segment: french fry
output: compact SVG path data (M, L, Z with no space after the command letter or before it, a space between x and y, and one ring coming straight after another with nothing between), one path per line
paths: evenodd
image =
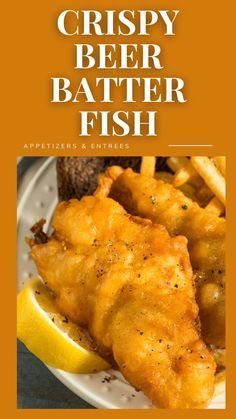
M185 165L185 166L181 168L176 172L172 183L174 185L172 186L178 187L184 184L197 177L198 177L198 174L192 165L190 161L188 161Z
M205 183L203 183L203 185L198 188L197 189L196 196L200 206L205 207L214 196L214 194L213 193Z
M171 183L173 178L173 174L170 173L165 171L160 171L155 173L155 177L156 179L160 179L167 183Z
M209 158L205 156L191 156L191 162L193 166L214 194L224 205L226 201L226 186L225 179L215 166L213 162Z
M224 206L218 199L219 198L213 197L206 207L205 208L205 209L218 216L219 216L223 215L225 211L225 207Z
M166 162L169 168L174 172L178 171L179 170L186 165L189 161L190 160L186 157L169 157Z
M186 183L182 185L181 185L178 189L182 191L184 194L186 196L194 201L196 201L198 202L196 195L196 188L192 185L188 184L190 183Z
M149 157L147 156L143 157L142 156L141 168L140 170L141 174L146 176L153 177L155 176L155 169L156 161L156 157L152 156Z
M225 177L226 175L226 157L224 156L216 156L211 159L221 174Z

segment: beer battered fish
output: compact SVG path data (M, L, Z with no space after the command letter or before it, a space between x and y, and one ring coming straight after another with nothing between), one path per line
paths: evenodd
M202 408L208 405L213 395L215 364L211 353L199 337L197 324L198 312L195 296L192 271L186 246L187 242L186 238L179 236L171 238L163 226L155 225L150 221L127 214L121 205L109 198L100 199L90 196L85 198L59 203L53 218L54 233L47 240L37 231L37 240L31 243L31 253L40 274L49 288L54 292L60 312L78 324L88 328L102 355L112 354L123 375L132 385L141 390L152 400L155 405L164 408ZM44 243L37 244L42 236Z
M97 196L108 195L119 202L131 214L149 218L152 222L164 225L171 236L181 234L188 238L188 248L192 265L196 276L197 294L197 299L200 309L201 324L204 341L221 348L225 348L225 230L226 226L225 219L217 217L198 205L173 186L162 181L135 173L130 169L125 170L115 166L107 170L107 176L100 177L100 186L97 191Z

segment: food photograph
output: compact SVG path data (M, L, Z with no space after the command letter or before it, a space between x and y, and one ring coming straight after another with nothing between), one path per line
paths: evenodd
M182 156L108 157L17 157L18 185L17 232L17 313L18 363L18 406L24 408L31 407L20 397L27 385L29 396L32 386L28 382L34 363L45 370L44 382L39 371L34 375L40 389L39 400L47 389L46 381L52 377L73 400L73 408L138 409L226 409L225 288L226 284L225 249L226 215L226 156ZM50 407L67 407L51 403Z

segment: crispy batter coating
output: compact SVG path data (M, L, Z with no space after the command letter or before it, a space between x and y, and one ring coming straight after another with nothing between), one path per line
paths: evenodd
M198 309L195 299L192 271L186 246L187 240L180 236L171 239L164 226L155 225L149 220L131 216L116 202L109 198L84 197L81 201L72 200L59 204L54 215L53 224L54 232L47 243L33 245L31 253L40 274L49 287L54 291L59 309L65 315L82 326L87 326L101 353L106 355L112 353L116 362L126 379L138 389L142 390L152 400L154 404L163 408L201 408L207 406L213 396L215 365L213 357L199 336L197 325Z
M110 190L110 196L122 204L129 213L147 218L154 222L164 225L172 236L180 234L188 238L188 248L192 265L196 276L197 292L197 299L200 309L200 314L203 336L205 341L223 348L225 347L225 226L225 220L210 213L187 197L180 191L174 188L171 184L135 173L130 168L124 171L118 167L111 167L107 174L107 182L104 177L97 194L101 195L103 190ZM106 189L103 187L106 182Z

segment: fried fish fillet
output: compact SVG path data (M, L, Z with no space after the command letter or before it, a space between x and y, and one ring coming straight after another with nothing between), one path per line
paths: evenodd
M109 198L100 199L92 196L60 203L55 212L53 219L54 232L47 242L42 244L32 243L31 255L35 262L39 272L47 285L55 294L58 307L61 313L80 325L88 328L102 355L112 354L122 373L132 385L141 390L158 406L165 408L201 408L207 406L213 395L214 384L215 362L211 353L199 337L197 325L198 309L195 299L192 271L186 245L187 240L180 236L171 238L163 226L155 225L150 221L128 215L121 205Z
M141 216L149 219L156 223L164 225L171 236L181 234L188 238L188 248L192 265L196 276L197 292L197 300L199 305L202 330L204 341L222 348L225 348L225 226L225 220L210 213L188 198L180 191L174 188L171 184L135 173L130 169L124 170L115 166L108 169L107 176L100 178L100 187L97 192L97 196L110 194L112 198L116 200L131 214Z

